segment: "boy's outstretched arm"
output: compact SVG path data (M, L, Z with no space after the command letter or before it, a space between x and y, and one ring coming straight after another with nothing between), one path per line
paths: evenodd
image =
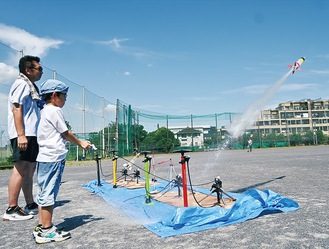
M91 148L92 146L90 142L85 140L79 140L72 132L67 130L68 131L63 132L62 135L66 140L76 144L77 145L86 150L92 149Z

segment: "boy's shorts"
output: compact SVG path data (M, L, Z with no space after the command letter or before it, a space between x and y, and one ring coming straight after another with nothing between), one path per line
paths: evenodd
M45 207L54 205L58 194L61 181L65 165L65 159L58 162L37 162L37 177L38 189L38 193L36 201L39 206Z
M18 142L17 140L18 138L11 139L11 146L13 150L13 162L20 161L36 162L36 159L39 151L39 147L37 141L37 137L33 136L29 136L25 138L27 138L28 144L27 149L24 151L20 150L18 147Z

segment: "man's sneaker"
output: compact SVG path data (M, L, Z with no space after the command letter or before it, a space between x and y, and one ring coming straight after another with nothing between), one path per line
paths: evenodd
M31 204L29 204L24 207L24 210L27 214L34 215L38 214L38 205L34 202Z
M3 216L3 220L6 221L13 220L11 221L22 220L28 220L33 218L35 216L28 214L18 206L15 207L8 207L4 215Z
M52 226L51 228L47 229L42 229L40 226L39 230L41 230L35 235L35 239L36 243L40 244L52 242L60 242L68 239L71 238L71 234L69 232L59 231L57 230L56 226Z

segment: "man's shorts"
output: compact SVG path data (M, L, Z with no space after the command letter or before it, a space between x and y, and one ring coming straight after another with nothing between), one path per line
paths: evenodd
M39 151L39 147L37 141L37 137L33 136L29 137L29 136L25 138L27 138L28 144L27 149L24 151L20 150L18 147L18 138L11 139L11 146L13 150L13 162L20 161L36 162L36 159Z
M55 205L56 198L58 194L61 181L65 165L65 159L58 162L37 162L37 173L38 193L36 201L39 206L45 207Z

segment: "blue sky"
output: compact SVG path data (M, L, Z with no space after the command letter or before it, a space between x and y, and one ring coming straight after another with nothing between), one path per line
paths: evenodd
M228 112L242 112L257 99L289 70L287 66L302 56L306 58L301 71L289 76L282 86L271 97L262 108L275 108L279 102L304 99L329 99L329 36L326 28L329 23L329 3L324 0L279 0L275 1L255 0L206 0L128 1L84 0L30 1L5 0L1 2L0 27L0 83L10 85L18 74L9 69L17 65L18 58L13 57L6 46L19 50L23 49L24 53L41 56L43 66L57 71L61 75L113 103L118 99L130 104L135 108L163 114L195 115ZM39 83L46 79L46 74Z

